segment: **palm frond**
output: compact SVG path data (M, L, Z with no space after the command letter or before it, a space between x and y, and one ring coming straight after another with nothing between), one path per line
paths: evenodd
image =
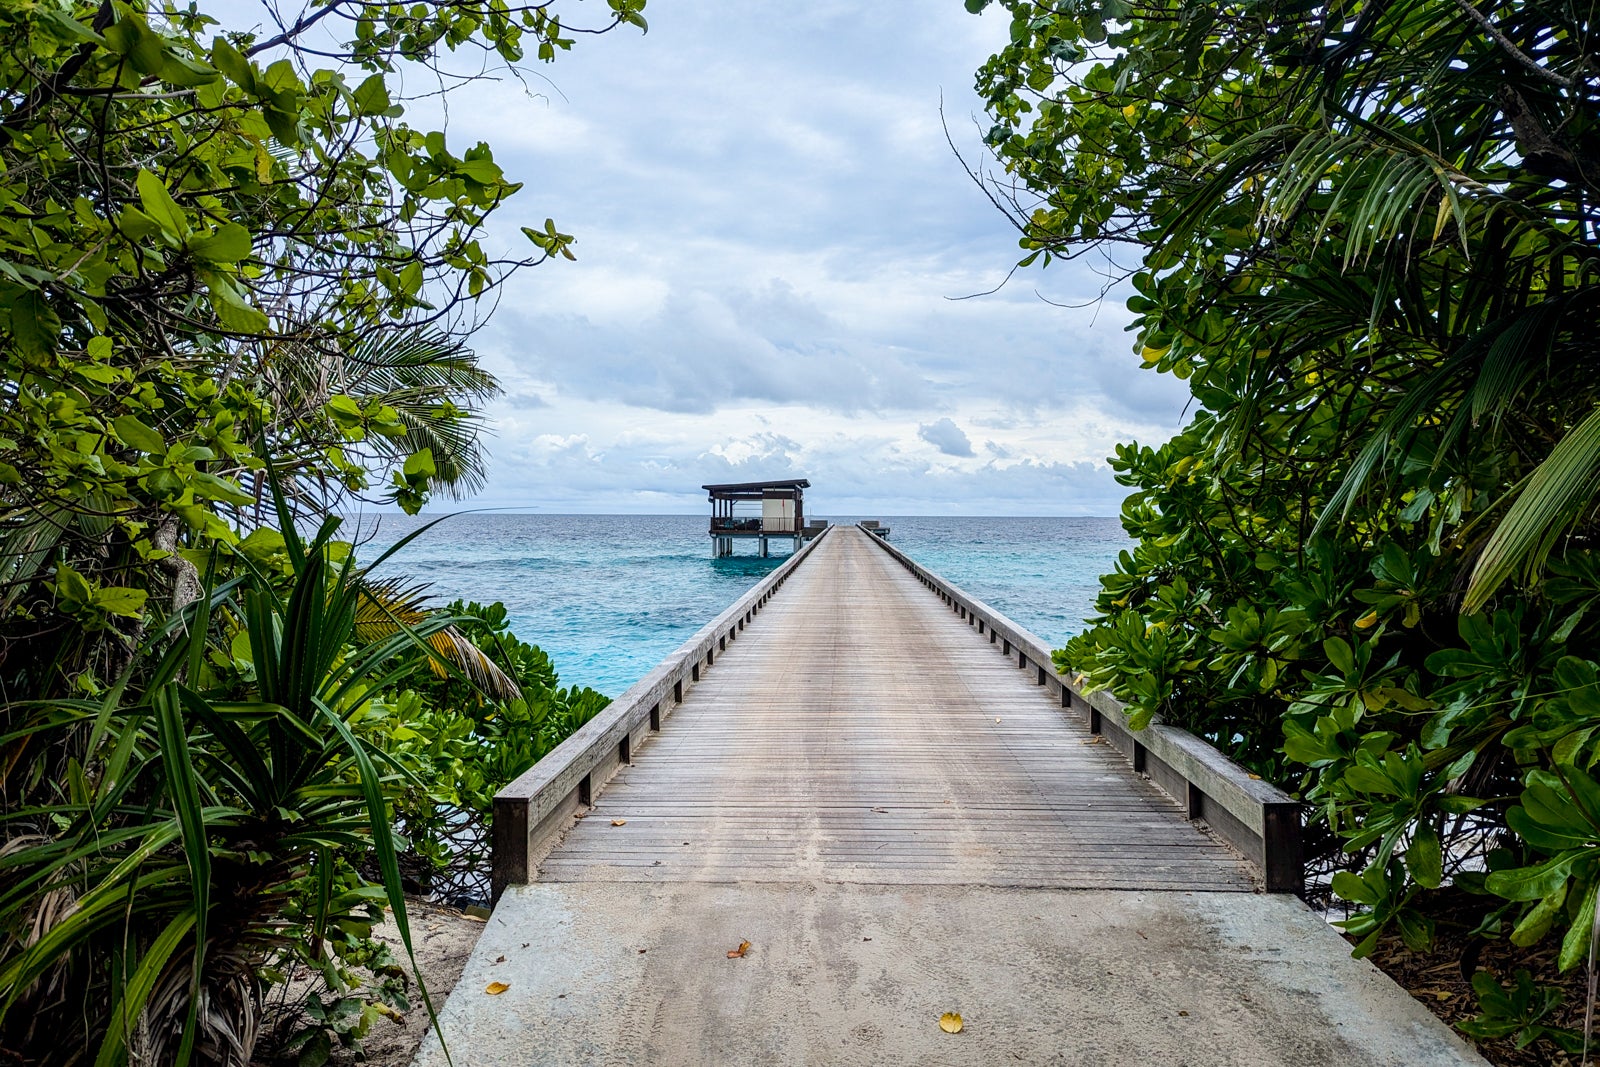
M357 608L355 633L362 642L380 641L413 629L436 615L426 608L426 585L422 583L403 584L395 580L363 583L363 593ZM519 699L522 695L519 685L453 625L447 625L424 636L422 640L429 650L428 665L438 677L449 677L452 667L478 690L497 702Z
M1595 409L1557 443L1550 455L1537 467L1491 536L1475 566L1462 604L1465 613L1478 611L1502 584L1519 572L1530 577L1538 571L1563 531L1579 517L1600 487L1600 408Z
M377 395L424 389L438 396L453 396L475 401L491 399L501 391L498 381L478 364L476 356L463 340L437 330L383 330L360 340L342 354L348 384L363 394Z

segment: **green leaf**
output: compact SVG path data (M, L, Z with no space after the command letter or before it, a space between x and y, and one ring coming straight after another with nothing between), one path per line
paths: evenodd
M436 469L431 448L424 448L410 455L404 462L403 472L408 480L433 477L436 473Z
M1341 638L1335 637L1323 641L1323 649L1330 662L1340 673L1348 678L1355 674L1355 659L1349 644Z
M112 419L112 427L118 439L126 445L150 454L165 454L168 445L159 432L148 426L132 414L124 414Z
M117 21L105 31L104 38L111 50L127 57L134 70L141 74L153 75L161 71L167 58L165 43L161 37L150 29L144 20L127 8L123 8Z
M159 76L162 81L170 84L187 87L197 87L215 82L219 76L217 70L210 66L195 61L179 54L167 55L160 69Z
M144 213L168 234L181 240L189 235L190 227L187 217L170 193L163 181L150 171L141 169L136 179L136 187Z
M1437 889L1442 881L1442 853L1440 837L1432 827L1418 826L1413 840L1406 853L1407 868L1417 883L1427 889Z
M140 1019L158 978L164 973L167 963L197 924L193 911L184 911L174 918L153 941L139 960L138 966L122 991L119 1011L112 1015L113 1024L106 1033L95 1061L95 1067L113 1067L122 1061L128 1037L127 1024Z
M182 1053L177 1058L180 1066L188 1060L188 1049L193 1045L205 954L207 921L209 910L211 869L207 825L175 684L157 690L154 701L163 765L168 783L168 795L181 829L185 857L190 873L191 898L194 916L195 941Z
M72 613L82 610L90 605L93 599L93 588L87 579L77 571L66 564L57 567L54 584L54 590L63 610Z
M145 590L130 587L104 586L95 590L92 596L92 605L108 614L137 619L142 617L149 593Z
M249 60L230 43L225 36L219 34L212 42L211 58L213 65L231 81L251 95L256 95L257 85L253 67Z
M1551 895L1564 886L1579 855L1573 852L1539 865L1492 872L1485 878L1485 886L1491 893L1513 901L1535 900Z
M1572 923L1563 939L1558 958L1559 971L1566 972L1589 956L1597 906L1597 892L1600 888L1600 880L1591 880L1574 916Z
M1541 900L1522 917L1510 936L1512 943L1527 948L1542 939L1561 912L1567 897L1567 886L1564 882L1557 890Z
M354 91L351 98L362 115L379 115L391 106L390 96L384 76L378 72L367 77Z
M212 307L224 328L237 333L257 334L265 331L269 323L266 315L246 301L231 279L225 275L211 271L201 271L200 275L212 297Z
M124 235L137 241L156 237L163 232L162 226L146 213L130 205L123 207L116 224Z
M1368 906L1376 906L1382 897L1360 875L1347 871L1341 871L1334 874L1332 881L1332 889L1341 899Z
M56 351L62 326L61 321L42 293L35 289L6 286L0 293L3 303L0 307L0 313L4 314L17 349L25 356L34 359L43 359Z
M192 239L187 244L188 251L197 258L213 263L232 265L249 257L252 251L252 243L249 231L239 223L229 222L210 234Z

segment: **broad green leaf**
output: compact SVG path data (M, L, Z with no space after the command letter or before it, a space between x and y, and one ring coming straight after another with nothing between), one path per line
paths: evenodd
M141 618L149 595L145 589L116 586L104 586L95 590L92 596L93 606L110 614L130 618Z
M1442 850L1439 835L1432 827L1418 825L1414 838L1406 853L1407 867L1416 882L1427 889L1437 889L1442 881Z
M1580 901L1569 928L1563 939L1558 958L1558 967L1564 973L1589 957L1597 907L1597 892L1600 888L1600 880L1591 878L1586 891Z
M365 79L352 93L353 101L363 115L378 115L387 110L391 105L389 92L384 76L380 73L374 73Z
M224 36L220 34L213 39L211 54L212 64L231 81L252 95L256 94L257 88L253 65Z
M191 239L187 244L188 250L199 259L218 264L235 264L251 256L252 246L250 234L241 224L229 222L208 235Z
M112 50L126 57L135 71L145 75L157 74L165 64L167 53L161 36L153 31L141 17L125 7L116 22L105 30L104 39Z
M123 414L112 420L112 426L119 440L129 446L150 454L164 454L167 450L167 443L159 433L131 414Z
M1346 871L1341 871L1334 874L1332 882L1333 891L1342 899L1369 906L1375 906L1382 897L1357 874Z
M56 351L62 324L60 318L41 293L34 288L7 287L0 291L0 297L3 301L0 310L10 331L12 340L23 355L36 360L49 356Z
M180 240L188 236L191 228L185 213L172 196L164 182L148 170L141 170L136 179L136 185L144 214L154 221L165 233Z
M406 478L425 478L435 476L436 470L432 450L424 447L406 458L403 469Z
M1355 674L1355 660L1350 645L1341 638L1335 637L1324 641L1323 645L1324 651L1330 662L1342 675L1349 677Z
M1485 879L1485 886L1491 892L1506 899L1516 901L1534 900L1549 896L1565 885L1573 865L1580 857L1576 854L1567 854L1538 865L1491 872Z
M264 331L268 324L267 316L248 302L227 276L216 272L201 272L212 298L212 306L224 328L237 333L256 334Z

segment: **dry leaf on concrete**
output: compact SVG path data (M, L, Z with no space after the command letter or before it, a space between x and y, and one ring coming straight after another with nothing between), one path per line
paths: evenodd
M625 826L627 820L618 818L620 819L613 819L610 824L615 827Z
M747 940L741 942L738 948L727 951L727 958L744 958L750 947L750 942Z
M485 993L489 995L498 995L503 993L510 988L509 984L501 981L494 981L485 986Z
M961 1014L954 1012L946 1012L939 1018L939 1028L947 1033L954 1034L962 1032L964 1024Z

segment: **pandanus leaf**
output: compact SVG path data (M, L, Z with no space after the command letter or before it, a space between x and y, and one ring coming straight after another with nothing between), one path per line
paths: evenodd
M1488 541L1474 569L1461 607L1466 613L1477 612L1506 581L1519 573L1530 577L1538 571L1562 533L1579 517L1600 487L1600 407L1559 440L1552 452L1535 470Z

